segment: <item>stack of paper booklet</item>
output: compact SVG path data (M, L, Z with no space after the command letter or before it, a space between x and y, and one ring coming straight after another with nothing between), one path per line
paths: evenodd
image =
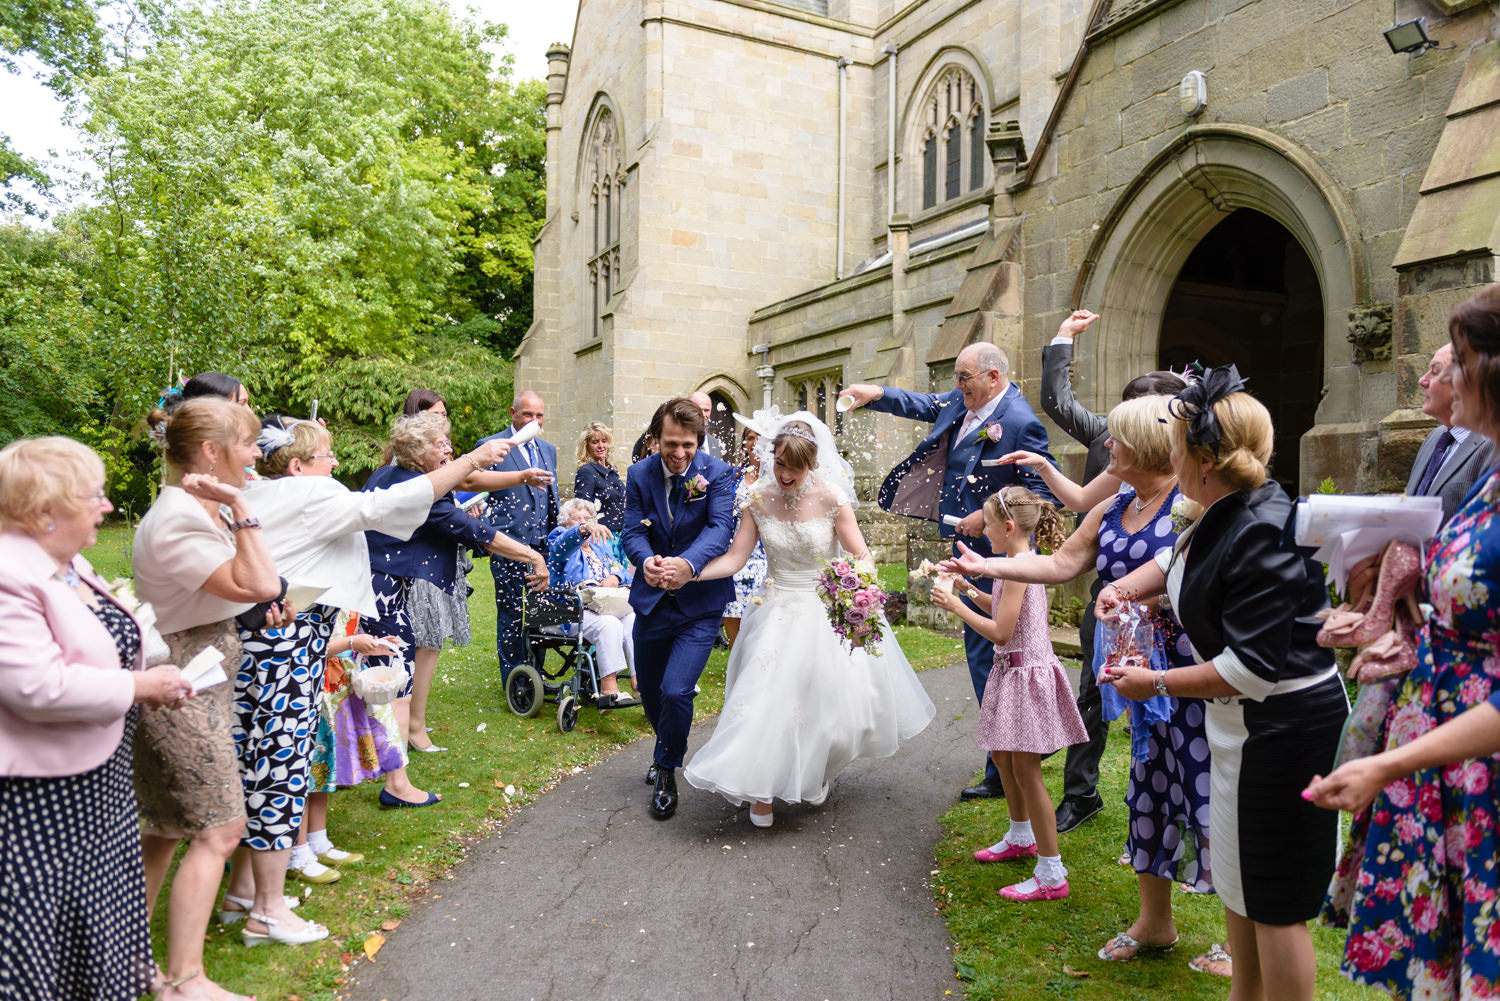
M1312 558L1327 564L1327 578L1341 594L1346 592L1349 570L1360 561L1379 552L1392 540L1403 540L1422 550L1442 524L1441 498L1434 496L1382 495L1332 495L1314 494L1298 502L1295 519L1295 541L1299 546L1318 547Z

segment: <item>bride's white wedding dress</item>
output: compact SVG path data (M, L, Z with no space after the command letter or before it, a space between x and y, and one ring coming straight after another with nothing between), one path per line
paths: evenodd
M763 475L749 494L744 514L755 519L768 562L762 605L751 604L728 660L725 704L714 731L683 771L685 779L697 788L717 792L738 805L755 800L818 801L824 783L856 758L893 755L901 741L921 732L935 715L935 708L882 616L880 626L883 638L877 655L850 649L835 634L815 588L823 560L840 554L833 526L841 495L822 480L810 474L800 497L784 495L772 475Z

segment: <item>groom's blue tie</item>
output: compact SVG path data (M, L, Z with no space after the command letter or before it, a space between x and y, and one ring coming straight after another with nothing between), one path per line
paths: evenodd
M683 494L684 474L672 474L670 478L670 488L668 494L668 506L669 522L675 524L675 516L683 500Z

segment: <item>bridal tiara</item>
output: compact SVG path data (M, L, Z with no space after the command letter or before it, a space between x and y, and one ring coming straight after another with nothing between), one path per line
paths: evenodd
M786 427L779 432L777 437L790 436L799 438L812 443L816 444L816 440L814 436L810 431L795 427Z

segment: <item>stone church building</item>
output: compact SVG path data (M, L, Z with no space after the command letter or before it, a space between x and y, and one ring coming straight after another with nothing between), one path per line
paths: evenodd
M549 51L547 220L536 242L535 323L517 352L516 383L547 398L549 435L568 455L584 423L599 418L614 427L619 461L662 398L703 388L719 402L718 431L730 436L729 411L807 406L830 417L837 388L857 381L946 390L958 350L982 338L1006 348L1015 378L1039 412L1039 354L1068 310L1084 306L1102 315L1076 349L1075 388L1084 404L1105 412L1132 375L1185 362L1237 363L1277 421L1276 478L1305 492L1330 475L1344 491L1400 490L1426 427L1417 380L1446 333L1447 308L1494 278L1500 239L1500 65L1495 4L1465 0L1396 0L1397 21L1423 18L1434 49L1396 54L1382 33L1394 25L1391 0L581 0L573 43ZM888 417L857 413L838 427L850 458L865 475L881 474L909 447L918 428ZM1054 451L1077 470L1083 449L1052 428Z

